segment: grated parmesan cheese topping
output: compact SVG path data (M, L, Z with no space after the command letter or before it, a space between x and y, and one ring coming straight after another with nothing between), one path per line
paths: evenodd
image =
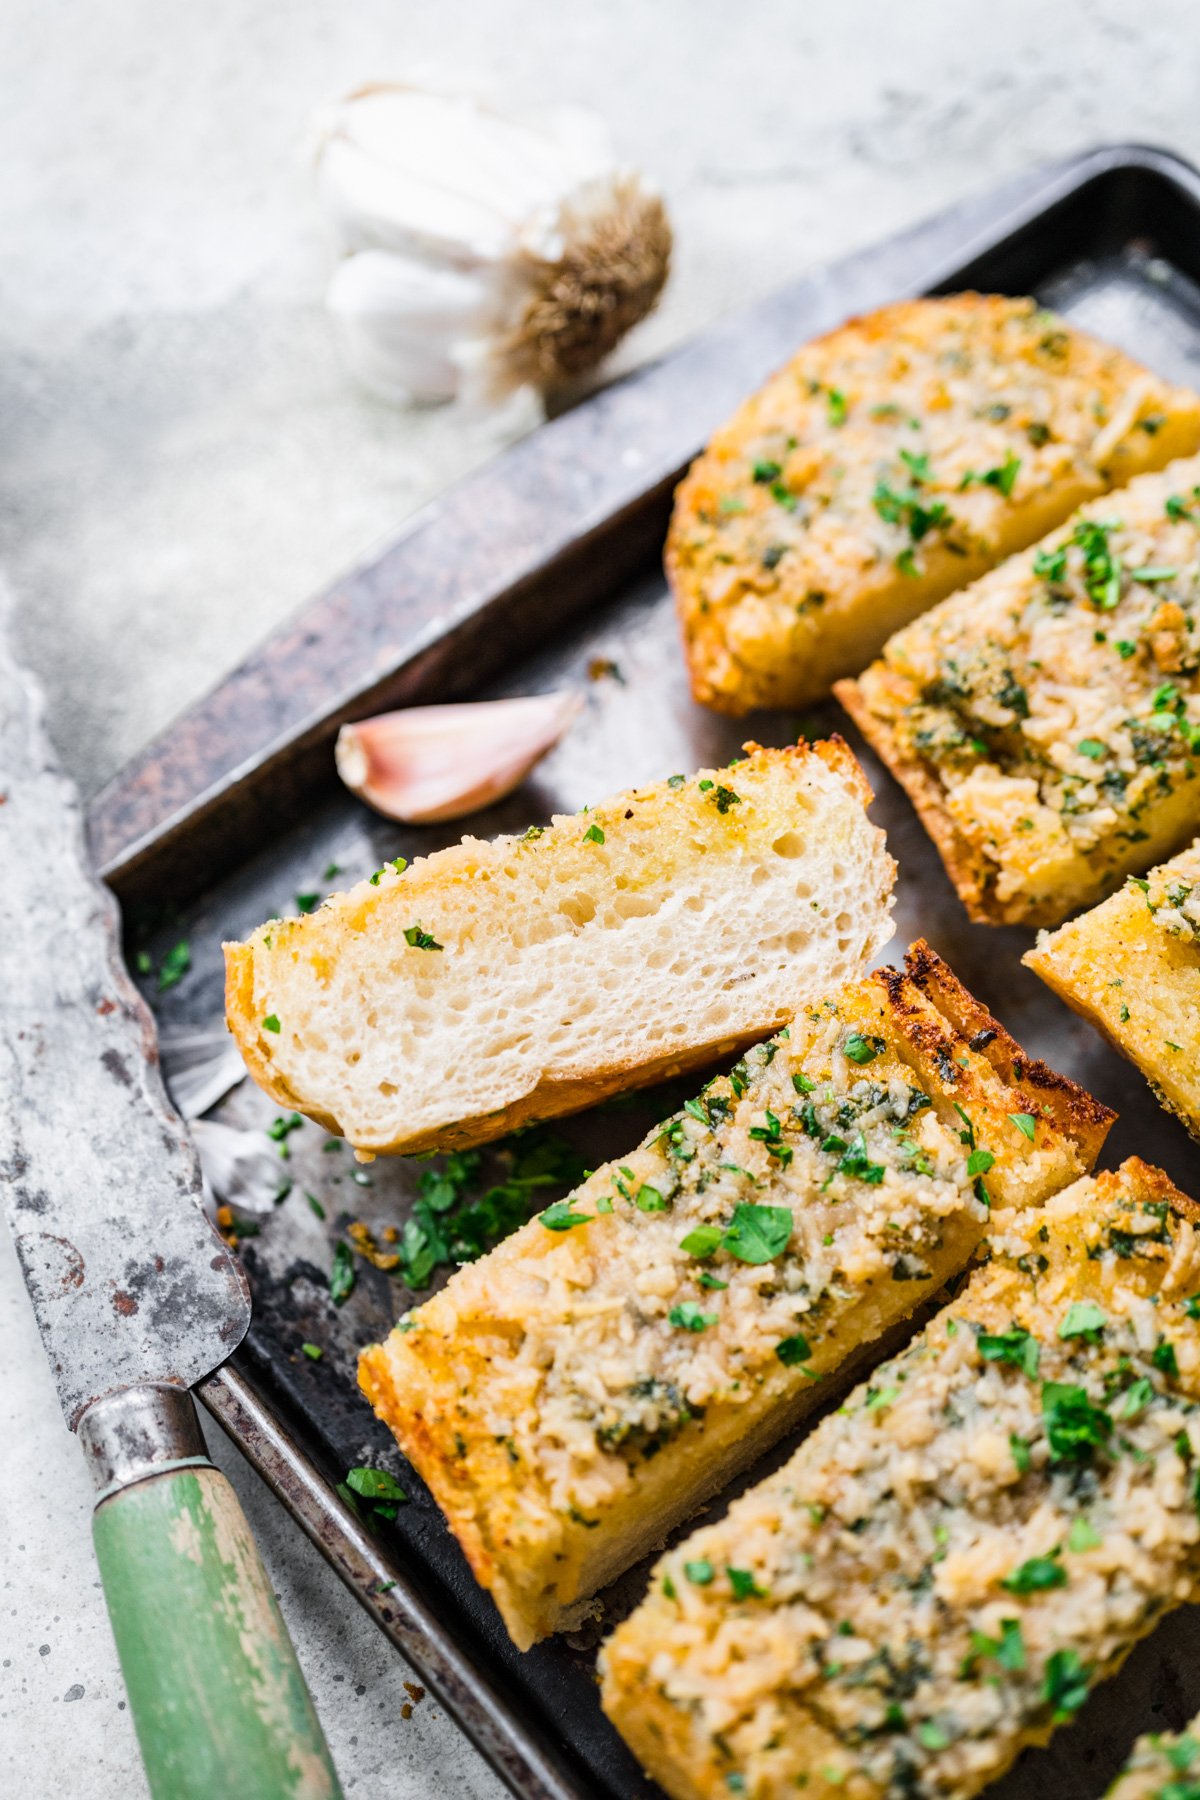
M525 1231L540 1234L539 1251L494 1276L484 1262L459 1271L459 1307L474 1317L511 1321L508 1351L498 1342L486 1387L463 1400L488 1433L509 1443L511 1458L539 1471L555 1510L585 1512L630 1484L637 1467L719 1402L740 1405L759 1397L764 1384L817 1380L966 1261L988 1218L982 1171L994 1160L982 1145L968 1153L958 1118L944 1124L910 1068L881 1037L862 1035L832 1001L748 1055L654 1132L626 1161L607 1165Z
M890 717L904 758L934 770L954 826L979 858L1001 902L1032 890L1037 897L1076 886L1080 861L1098 886L1141 859L1137 846L1152 839L1164 815L1179 811L1200 772L1200 463L1193 460L1135 481L1127 490L1086 508L1070 529L1051 535L1039 550L1023 553L899 633L860 683L869 705Z
M1067 481L1095 486L1121 440L1139 427L1151 434L1162 421L1163 385L1145 372L1114 397L1114 366L1125 361L1072 332L1029 299L964 312L949 303L935 333L921 317L886 332L843 332L832 383L823 339L799 354L714 440L706 464L712 475L710 502L690 517L676 544L700 577L704 605L720 609L752 592L787 624L819 612L850 571L894 565L902 575L918 576L927 546L936 541L962 556L994 553L1008 508Z
M1200 1800L1200 1720L1195 1720L1187 1731L1180 1734L1149 1734L1139 1739L1120 1776L1108 1791L1108 1800Z
M725 1521L696 1533L663 1559L640 1626L648 1684L688 1715L695 1740L711 1744L730 1791L758 1797L785 1792L806 1769L803 1721L816 1722L837 1744L826 1769L810 1771L814 1790L902 1800L970 1795L1005 1769L1027 1735L1074 1715L1092 1686L1164 1610L1191 1597L1200 1571L1200 1407L1200 1235L1168 1200L1152 1197L1122 1173L1076 1184L1038 1210L997 1222L991 1261L903 1354L885 1364L813 1433L778 1474L734 1503Z

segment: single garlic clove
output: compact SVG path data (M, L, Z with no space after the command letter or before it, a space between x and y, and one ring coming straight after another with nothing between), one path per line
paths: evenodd
M582 699L574 693L564 692L508 700L404 709L342 727L335 750L338 773L349 788L385 816L406 823L429 823L460 818L507 796L562 737L582 708Z

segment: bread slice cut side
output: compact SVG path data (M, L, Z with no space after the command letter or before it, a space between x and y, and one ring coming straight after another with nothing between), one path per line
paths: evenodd
M834 680L863 668L891 633L1013 552L1043 537L1084 501L1200 448L1200 399L1043 311L1033 300L969 294L902 302L848 323L805 347L719 431L679 486L665 553L697 699L724 712L805 704L826 693Z
M889 936L894 865L866 811L871 791L844 743L770 750L751 745L735 766L634 790L517 838L469 840L333 896L312 916L268 923L244 943L227 945L227 1017L253 1076L281 1104L306 1113L366 1152L411 1152L471 1144L711 1061L777 1029L798 996L855 976Z
M1096 1027L1116 1049L1139 1068L1162 1103L1176 1114L1193 1136L1200 1140L1200 840L1149 873L1145 880L1130 879L1117 894L1052 933L1044 933L1023 959L1063 1000Z
M799 1009L789 1025L647 1137L628 1157L597 1170L579 1189L452 1280L360 1359L360 1384L430 1489L519 1648L569 1623L579 1604L645 1553L823 1398L823 1386L965 1266L986 1230L989 1204L1035 1203L1090 1168L1113 1116L1069 1082L1028 1058L925 945L916 945L903 972L888 968Z
M1200 1209L1158 1171L1133 1158L1116 1171L1080 1180L1036 1209L995 1217L988 1260L912 1342L821 1423L777 1473L735 1501L722 1521L694 1533L659 1561L646 1598L601 1650L604 1707L643 1765L675 1800L808 1794L827 1800L850 1792L864 1800L914 1793L970 1798L1068 1719L1164 1612L1200 1594L1196 1469L1200 1464L1200 1340L1190 1310L1200 1279Z
M857 680L836 683L837 697L912 799L972 919L988 923L1055 924L1173 851L1194 832L1200 799L1200 640L1194 605L1200 569L1200 459L1193 456L1086 507L1034 550L1022 552L898 632Z

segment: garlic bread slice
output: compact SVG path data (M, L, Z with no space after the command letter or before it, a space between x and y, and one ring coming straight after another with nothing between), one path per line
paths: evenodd
M624 1159L607 1165L404 1318L387 1340L362 1353L359 1382L434 1496L519 1648L570 1624L589 1596L628 1567L822 1398L827 1383L966 1264L986 1230L989 1203L1036 1202L1090 1168L1113 1116L1070 1083L1028 1058L924 944L915 946L904 974L888 968L799 1010L787 1028L714 1081Z
M1044 933L1023 959L1073 1010L1081 1014L1141 1070L1160 1100L1200 1139L1200 844L1199 840L1142 879L1130 877L1119 892L1052 933Z
M720 430L679 486L666 549L667 572L677 601L695 698L726 713L807 704L826 693L834 680L863 668L891 633L952 591L1054 528L1085 500L1200 448L1200 399L1023 299L965 293L903 302L852 321L805 347Z
M306 1113L366 1152L413 1152L473 1144L707 1063L777 1029L803 992L824 990L858 974L889 936L894 865L865 810L871 793L855 759L841 742L749 751L736 765L627 792L519 837L464 841L407 865L389 866L308 916L270 921L243 943L226 945L228 1020L253 1076L280 1104Z
M1200 1595L1200 1339L1195 1320L1200 1274L1200 1210L1159 1172L1133 1158L1116 1171L1081 1180L1035 1209L995 1219L988 1260L902 1354L879 1367L773 1476L735 1501L723 1521L694 1533L658 1562L648 1596L602 1650L603 1704L637 1756L674 1800L789 1800L799 1787L814 1800L894 1800L898 1795L967 1800L1080 1710L1089 1694L1166 1611Z
M1200 815L1200 458L1188 459L1083 508L1071 523L898 632L859 679L836 684L838 697L913 800L972 918L987 923L1054 924L1113 890L1127 873L1138 873L1193 836Z

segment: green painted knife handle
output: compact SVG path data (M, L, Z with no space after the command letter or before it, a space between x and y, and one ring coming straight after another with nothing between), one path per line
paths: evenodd
M131 1389L114 1399L125 1406L126 1439L134 1396L150 1396L162 1414L186 1401L194 1433L160 1434L159 1450L178 1452L127 1468L104 1486L94 1517L95 1548L129 1701L153 1800L340 1800L341 1789L282 1617L238 1499L228 1480L206 1460L191 1397L183 1389ZM95 1454L94 1439L81 1431L95 1473L112 1473Z

